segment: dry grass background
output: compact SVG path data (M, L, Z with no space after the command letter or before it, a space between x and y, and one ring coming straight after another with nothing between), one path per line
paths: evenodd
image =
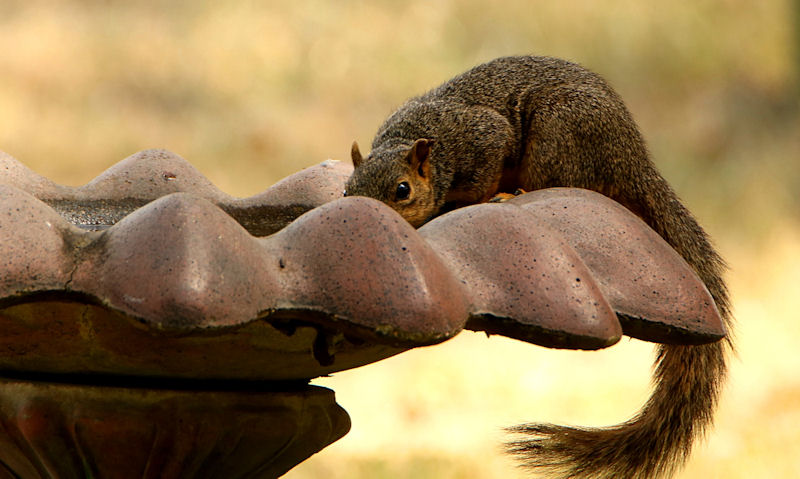
M480 62L506 54L531 53L559 56L577 61L603 74L623 95L641 126L661 169L715 239L731 266L730 279L739 326L736 333L739 349L717 419L717 425L680 476L684 478L800 477L800 288L800 116L798 112L800 43L794 34L800 13L787 0L666 2L564 0L557 2L404 1L319 1L269 2L42 0L0 2L0 147L38 172L64 184L83 184L112 164L141 149L161 146L184 156L227 193L248 197L298 169L331 157L345 160L353 138L366 145L380 122L398 103ZM605 351L588 353L547 350L513 341L466 333L442 345L411 351L374 365L313 381L333 388L354 421L350 434L287 474L287 478L469 478L524 477L500 451L503 426L531 420L605 426L628 418L647 397L652 346L629 339Z

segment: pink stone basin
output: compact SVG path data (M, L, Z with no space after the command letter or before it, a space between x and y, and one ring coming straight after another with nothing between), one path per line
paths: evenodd
M163 150L147 150L122 161L82 187L65 187L40 176L0 152L0 416L0 464L15 477L217 477L221 478L276 477L345 434L350 424L346 412L335 403L333 391L306 385L310 378L371 363L415 347L440 343L468 328L555 348L597 349L613 345L624 334L654 342L694 345L718 340L726 334L711 297L690 267L653 231L626 209L599 194L573 188L535 191L501 204L483 204L454 210L415 230L390 208L370 198L340 197L351 166L328 161L292 175L254 197L236 199L220 191L182 158Z
M697 344L721 339L726 334L710 295L691 269L665 242L630 212L599 194L571 188L531 192L506 203L477 205L448 213L415 230L386 205L367 198L340 198L350 166L330 161L295 174L254 197L239 199L223 194L182 158L161 150L148 150L124 160L82 187L65 187L38 176L10 157L0 157L0 194L7 214L0 215L0 322L0 370L35 373L196 379L267 380L305 379L374 362L413 347L439 343L467 328L503 335L549 347L591 349L611 346L624 334L655 342Z

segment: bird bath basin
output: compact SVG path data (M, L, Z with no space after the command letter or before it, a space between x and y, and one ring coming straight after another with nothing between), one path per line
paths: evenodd
M653 342L696 345L718 340L726 334L711 297L692 270L660 237L624 208L599 194L577 189L552 189L528 193L502 204L483 204L452 211L415 230L387 206L370 199L340 196L351 166L331 161L308 168L249 198L234 198L220 191L183 159L165 150L147 150L123 160L84 186L68 188L41 177L7 155L0 155L0 398L0 477L277 477L348 432L348 415L335 401L333 391L307 384L312 378L369 364L409 349L444 342L465 328L503 335L547 347L593 349L611 346L624 334Z

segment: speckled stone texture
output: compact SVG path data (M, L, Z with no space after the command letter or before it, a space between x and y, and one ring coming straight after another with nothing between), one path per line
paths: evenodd
M35 327L27 334L7 334L0 341L0 367L64 373L74 369L105 374L275 380L312 377L371 362L412 347L449 339L466 326L551 347L593 349L612 345L624 333L651 341L690 344L719 340L725 333L708 292L682 259L659 237L628 211L598 194L573 188L532 192L503 204L484 204L458 210L437 218L416 231L385 205L366 198L340 198L350 166L330 161L303 171L250 198L236 199L220 192L184 160L166 151L152 150L133 155L80 188L55 185L8 157L2 158L0 193L9 207L0 220L2 241L0 293L4 307L0 322L8 332L19 330L19 318L27 314ZM47 306L61 311L76 300L84 311L81 323L42 321ZM38 347L21 348L27 342Z
M598 349L612 345L624 334L650 341L678 344L700 344L721 339L726 333L710 295L689 266L654 232L625 208L596 193L574 189L533 191L503 203L477 205L452 211L415 230L389 207L372 199L340 196L352 166L330 160L302 171L247 199L223 194L181 157L162 150L147 150L125 159L82 187L64 187L38 175L7 155L0 154L0 374L7 380L0 393L0 412L5 430L0 436L0 462L22 477L105 475L107 464L127 441L105 441L116 433L130 436L137 448L155 447L159 433L173 437L176 457L145 455L131 463L124 477L184 477L174 462L185 453L190 467L212 467L202 455L244 464L233 477L272 477L345 434L349 426L346 413L335 404L332 393L305 386L307 379L368 364L414 347L442 342L468 328L556 348ZM231 427L241 431L242 457L225 447L229 431L213 429L221 420L216 403L230 405ZM263 420L279 429L271 439L263 435ZM170 411L187 422L187 427L170 426ZM303 446L269 449L287 438ZM62 456L69 474L49 462ZM202 452L185 452L186 444L202 444ZM108 455L93 449L110 443Z

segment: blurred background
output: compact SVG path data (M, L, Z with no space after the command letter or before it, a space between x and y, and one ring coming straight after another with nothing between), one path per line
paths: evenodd
M555 2L403 1L196 1L4 0L0 3L0 149L60 184L82 185L116 162L144 148L166 148L186 158L224 192L249 197L299 169L330 158L346 160L354 138L366 150L379 124L400 103L483 61L510 54L541 54L568 58L602 74L624 97L647 139L658 166L715 240L730 265L729 279L735 304L737 352L713 432L695 451L681 478L800 477L800 163L800 7L787 0L666 2L566 0ZM332 388L354 421L350 434L290 472L288 478L485 478L525 476L502 452L503 427L530 420L600 426L628 419L648 397L652 345L627 339L600 353L556 351L467 331L448 343L405 353L380 363L313 381Z

